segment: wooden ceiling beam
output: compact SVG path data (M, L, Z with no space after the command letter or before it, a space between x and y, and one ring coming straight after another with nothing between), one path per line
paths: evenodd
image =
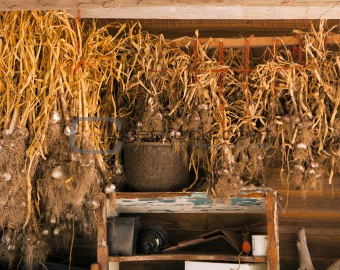
M276 42L277 46L284 45L288 46L293 45L299 45L300 41L299 37L295 36L287 36L283 37L252 37L249 41L249 47L261 47L274 46ZM199 42L202 44L209 42L210 47L215 48L219 47L220 42L223 42L223 47L228 48L245 48L248 38L199 38ZM172 41L178 46L185 46L196 41L192 38L183 37ZM328 37L326 42L329 44L340 44L340 34L336 34Z
M220 19L251 19L249 20L268 19L278 20L287 19L310 19L314 20L319 19L340 19L340 5L332 8L328 6L223 6L207 5L201 6L197 5L183 6L171 6L123 7L100 8L88 9L89 8L80 9L82 18L123 18L140 19L142 18L149 19L211 19L215 20ZM69 12L76 15L76 10L69 10Z
M187 36L188 37L195 37L195 32L198 28L200 38L209 37L227 38L248 37L252 35L256 37L280 37L293 35L293 30L310 31L312 24L318 32L320 25L320 20L264 20L266 19L258 20L215 20L207 19L209 20L162 19L98 19L97 22L98 27L104 26L110 23L127 23L131 25L139 22L143 31L146 31L152 34L163 34L166 39L174 39ZM328 19L325 25L325 29L332 29L332 33L339 33L340 18L335 20Z
M232 29L261 29L265 31L271 30L292 29L310 28L312 24L316 28L318 28L320 24L320 20L309 20L305 19L299 20L295 19L283 20L270 20L264 18L260 20L255 20L237 19L239 20L223 19L214 20L208 19L193 20L183 19L138 19L139 22L142 26L142 28L161 29L167 28L172 29ZM107 19L106 22L136 23L138 20L128 19ZM340 14L338 19L334 20L328 19L326 25L330 28L334 26L340 25Z
M194 1L188 0L57 0L53 1L49 0L2 0L0 3L0 10L4 11L17 10L66 10L76 15L76 10L80 9L82 18L124 18L139 19L143 18L148 19L278 19L339 19L340 15L340 3L335 0L269 0L265 1L261 0L242 0L238 1L232 0L198 0Z

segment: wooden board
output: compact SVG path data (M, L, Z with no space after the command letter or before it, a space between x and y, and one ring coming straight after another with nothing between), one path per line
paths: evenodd
M248 38L199 38L199 42L203 44L209 44L213 48L217 48L221 43L224 48L244 48L249 40L249 46L253 48L254 47L261 47L274 46L275 44L280 45L287 45L285 46L293 45L297 45L300 43L300 39L295 36L286 36L282 37L254 37L250 39ZM340 43L340 35L336 34L330 36L328 40L327 39L328 44ZM180 38L175 41L178 46L187 44L194 41L195 39L184 38Z
M281 179L280 174L281 168L277 167L275 168L269 168L266 175L266 186L267 186L275 190L277 190L282 194L286 193L287 185L286 187ZM325 191L325 194L329 194L333 192L334 190L334 197L340 195L335 192L340 192L340 175L339 173L335 173L333 179L333 185L328 184L328 175L326 172L324 175L325 181L324 179L323 191ZM322 194L322 192L312 192L308 194L312 196L312 197L317 194ZM291 191L293 192L291 193L295 192L297 191Z
M150 224L160 223L165 226L166 230L177 231L192 231L201 233L206 231L207 225L207 213L187 213L183 214L179 213L173 213L170 215L167 213L132 213L128 214L124 213L121 213L120 216L139 216L145 226L152 225Z
M154 269L161 270L184 270L185 268L184 261L166 261L166 263L163 261L138 261L136 262L123 262L119 263L119 270L156 270Z
M294 30L299 29L305 31L313 25L317 30L320 25L320 20L298 20L294 19L284 20L269 20L265 19L253 20L244 20L240 19L236 20L226 19L219 19L217 20L207 19L133 19L111 18L113 19L98 19L97 22L98 27L104 26L110 23L125 23L133 25L138 22L141 26L143 30L156 35L162 34L167 39L174 39L187 36L188 37L195 37L195 31L198 30L199 36L201 38L217 37L222 38L248 37L252 35L255 37L280 37L291 36ZM328 29L333 28L333 33L339 33L340 19L334 20L329 19L326 23ZM253 58L258 56L254 56L254 51L252 51ZM263 52L262 51L258 58L262 56Z
M267 258L264 256L239 256L235 255L217 254L194 254L184 253L178 254L171 253L173 254L157 254L147 255L125 256L111 256L109 259L110 262L119 262L142 261L165 261L178 260L182 261L188 260L211 261L233 261L237 262L240 259L241 262L266 262Z
M194 1L186 0L60 0L56 1L44 0L2 0L0 3L0 10L6 11L15 10L54 10L67 9L76 15L77 9L81 10L82 17L87 18L156 18L169 19L173 18L180 19L282 19L316 19L320 18L335 19L339 19L340 7L336 1L326 0L322 1L310 0L288 0L278 1L272 0L268 1L252 0L235 1L231 0L219 0L212 1L198 0Z
M280 269L279 258L279 245L278 226L278 222L277 205L275 202L275 194L272 193L267 195L267 222L268 246L267 250L268 254L268 259L267 261L268 265L268 269Z
M280 210L279 216L284 217L285 215L298 217L299 216L313 216L317 218L340 218L340 213L339 209L340 201L340 191L326 191L322 192L316 191L309 191L304 199L302 191L297 190L291 191L282 190L278 192L278 198Z
M117 193L115 204L119 213L209 213L261 213L265 212L266 206L266 200L263 196L254 197L250 197L246 194L242 197L234 197L230 199L230 203L226 203L221 200L216 201L208 197L204 192L194 192L192 193L131 193L133 194L125 193ZM253 192L250 194L257 194Z
M308 6L304 5L296 6L287 5L265 6L242 6L234 4L229 6L225 5L208 4L204 5L190 4L192 5L148 6L141 6L139 5L128 7L124 5L104 8L87 8L86 5L79 5L81 12L83 18L131 18L136 19L140 18L153 19L226 19L279 19L277 20L294 18L299 19L317 19L321 18L326 19L338 19L340 11L340 7L335 5L332 9L330 5L326 6ZM77 11L74 9L70 9L69 12L76 15Z
M217 213L213 214L208 213L207 219L208 217L207 224L207 231L211 231L220 228L225 228L231 230L235 228L242 228L246 224L251 232L263 232L263 233L267 232L266 221L266 214L264 213L259 214L259 213L232 214L225 215Z

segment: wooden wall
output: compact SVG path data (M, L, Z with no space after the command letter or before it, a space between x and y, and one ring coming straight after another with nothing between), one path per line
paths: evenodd
M301 191L287 191L282 184L279 174L279 169L272 169L268 176L267 185L277 190L279 195L278 199L282 208L279 212L279 226L280 248L280 264L282 270L298 269L298 262L296 244L296 234L299 227L303 225L306 229L307 241L315 269L326 269L332 262L340 257L340 251L339 247L340 239L340 175L336 174L333 180L334 185L332 186L325 184L322 192L309 192L304 201ZM326 178L324 183L328 182Z

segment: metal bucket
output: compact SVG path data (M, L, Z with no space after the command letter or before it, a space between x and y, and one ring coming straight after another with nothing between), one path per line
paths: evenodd
M142 142L140 143L129 143L124 145L123 148L124 163L126 178L126 184L129 190L134 191L156 192L159 191L180 191L188 185L190 175L188 165L184 160L183 156L179 152L175 152L172 143L164 143Z

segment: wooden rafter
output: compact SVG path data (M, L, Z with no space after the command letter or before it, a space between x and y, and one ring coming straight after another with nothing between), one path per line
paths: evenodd
M60 0L56 1L46 0L2 0L0 3L0 10L4 11L17 10L57 10L64 9L68 10L76 15L76 10L81 8L82 18L139 18L182 19L287 19L338 19L340 12L340 6L337 1L331 0L318 1L314 0L270 0L266 1L256 0L243 0L239 1L229 0L210 1L200 0L193 1L187 0Z
M274 44L290 46L291 45L299 45L301 41L299 37L295 36L286 36L284 37L252 37L249 46L252 47L259 47L274 46ZM248 38L209 38L211 39L205 38L199 38L199 42L203 44L209 42L209 46L218 48L221 41L223 44L224 48L243 48L246 46ZM177 46L185 46L196 40L193 38L184 37L175 40L172 42L176 42ZM340 34L330 35L327 41L328 44L340 43Z

